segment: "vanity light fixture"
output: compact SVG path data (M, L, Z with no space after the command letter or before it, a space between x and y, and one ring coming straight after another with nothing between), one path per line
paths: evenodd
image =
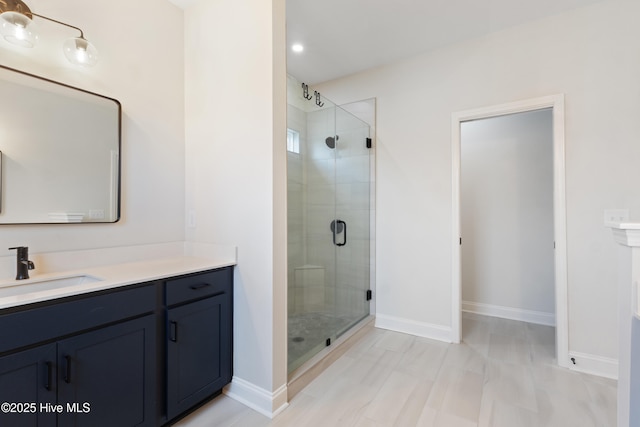
M0 0L0 32L7 41L23 47L33 47L36 43L38 39L38 35L33 26L33 16L74 29L80 33L79 37L73 37L66 40L63 45L63 51L66 58L72 63L76 65L91 66L95 65L98 59L98 51L84 36L83 31L79 28L51 18L32 12L28 6L21 0Z

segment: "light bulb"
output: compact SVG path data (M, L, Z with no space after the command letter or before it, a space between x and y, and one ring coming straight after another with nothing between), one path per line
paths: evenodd
M67 39L63 45L63 50L66 57L70 62L76 65L86 66L90 67L96 64L98 60L98 51L90 42L82 37L77 37L73 38Z
M6 40L14 44L24 47L33 47L36 43L38 39L38 35L34 30L32 20L25 15L17 12L5 12L0 15L0 31Z

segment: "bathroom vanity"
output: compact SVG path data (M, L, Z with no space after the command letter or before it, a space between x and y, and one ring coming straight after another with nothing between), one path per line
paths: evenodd
M217 394L232 380L233 266L205 269L207 262L178 260L172 268L171 262L131 264L113 273L107 267L91 270L92 275L104 279L81 287L82 292L73 289L51 290L2 298L0 291L0 402L5 402L0 413L0 425L23 426L159 426L171 423L201 402ZM159 272L153 273L151 280L142 280L155 266ZM187 274L170 274L186 266Z

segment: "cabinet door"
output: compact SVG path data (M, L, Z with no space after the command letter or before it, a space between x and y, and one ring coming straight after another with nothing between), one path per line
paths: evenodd
M42 410L41 406L51 407L56 404L56 344L51 344L5 356L0 358L0 403L8 402L16 405L8 409L19 411L26 409L27 412L8 412L0 411L0 426L29 427L52 427L56 425L56 414Z
M155 353L156 349L155 324L155 317L151 315L144 317L96 330L59 342L58 347L59 376L58 381L59 403L65 406L65 411L59 417L59 426L80 427L113 427L152 426L156 425L154 400L156 385Z
M232 360L232 320L230 294L225 293L168 310L167 364L167 417L171 419L218 391L231 380Z

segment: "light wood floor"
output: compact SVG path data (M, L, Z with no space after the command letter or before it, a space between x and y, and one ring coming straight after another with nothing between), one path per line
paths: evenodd
M616 382L559 368L555 365L554 328L464 313L463 318L463 344L453 345L375 328L362 338L330 367L292 399L287 409L271 420L224 395L217 398L175 425L181 427L210 427L352 426L507 427L616 427Z

